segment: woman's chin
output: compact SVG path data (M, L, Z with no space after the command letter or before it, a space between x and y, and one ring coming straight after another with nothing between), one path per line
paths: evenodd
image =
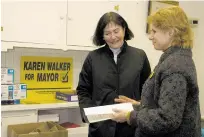
M155 50L161 50L155 45L153 45Z

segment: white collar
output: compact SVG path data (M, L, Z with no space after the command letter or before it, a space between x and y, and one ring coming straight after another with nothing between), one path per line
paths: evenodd
M118 48L114 49L116 48L111 48L109 47L111 51L112 51L114 55L118 55L121 51L121 48Z

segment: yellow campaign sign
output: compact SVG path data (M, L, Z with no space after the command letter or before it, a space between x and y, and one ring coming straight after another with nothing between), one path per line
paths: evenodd
M53 103L59 103L64 102L66 101L58 100L55 98L57 90L59 92L64 92L68 93L67 92L71 94L75 94L75 91L71 90L63 89L40 89L38 90L28 90L27 98L22 100L21 101L22 104L38 104Z
M27 84L28 89L50 89L57 88L72 89L73 83L73 62L72 58L56 57L51 57L33 56L22 56L21 58L21 62L20 69L21 67L20 74L20 82L23 83Z
M55 95L56 91L65 92L69 91L72 92L73 84L73 59L68 57L54 57L32 56L23 56L21 57L20 66L20 82L23 83L27 84L27 98L23 100L21 100L21 103L47 103L56 102Z

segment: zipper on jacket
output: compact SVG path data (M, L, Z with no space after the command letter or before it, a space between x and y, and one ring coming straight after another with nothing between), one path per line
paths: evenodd
M117 63L115 62L114 57L112 54L111 59L115 67L117 72L116 71L117 75L117 83L115 91L118 96L119 94L119 69L118 64L119 58L117 55Z
M118 61L118 56L117 58L117 63L115 62L113 58L112 57L112 61L114 64L116 69L117 77L117 83L115 91L118 96L119 94L119 74Z
M117 62L116 66L117 70L117 81L118 79L117 84L117 92L116 92L119 96L119 89L120 79L120 75L119 64L118 66L119 62L119 56L117 56Z
M118 69L118 65L114 62L115 63L115 66L117 71L116 73L117 73L116 75L118 75L116 76L117 77L117 85L116 85L116 88L115 91L117 95L119 95L119 69ZM114 60L113 60L114 61Z

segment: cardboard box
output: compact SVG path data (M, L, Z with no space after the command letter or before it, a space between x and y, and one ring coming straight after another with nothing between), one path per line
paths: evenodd
M13 98L13 85L1 85L1 98L2 102L4 100L12 100Z
M17 84L13 85L1 85L1 100L13 100L26 99L27 95L27 85L25 84Z
M13 86L13 99L26 99L27 95L27 85L25 84L16 84L14 85Z
M62 100L70 102L77 102L78 100L78 96L75 94L71 94L68 92L56 92L56 99Z
M41 122L37 123L29 123L25 124L9 125L8 128L8 137L68 137L68 131L64 128L60 126L60 125L53 122Z
M1 68L1 84L13 84L14 82L14 69L6 68Z

